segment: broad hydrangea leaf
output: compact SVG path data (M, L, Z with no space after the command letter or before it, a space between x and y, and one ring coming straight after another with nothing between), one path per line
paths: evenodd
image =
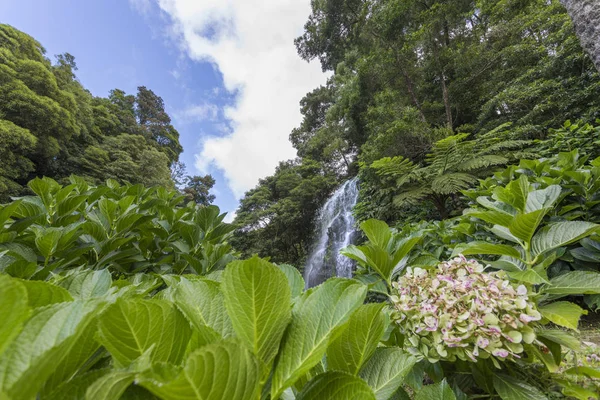
M232 323L227 313L225 306L225 298L220 288L220 284L214 281L198 279L192 281L185 278L181 278L180 282L176 285L174 293L174 302L181 311L197 330L201 332L207 343L213 342L220 338L227 338L234 334Z
M252 350L255 355L269 367L277 353L281 339L291 317L291 294L286 275L274 265L257 257L247 260L230 263L223 273L222 282L222 289L225 299L225 304L237 336Z
M557 302L554 302L537 308L543 316L552 322L556 324L570 329L577 330L579 320L582 314L587 314L587 312L577 305L573 303L564 301Z
M343 371L356 376L362 366L374 352L389 323L389 317L383 311L384 304L380 303L378 304L370 304L361 306L350 318L343 331L329 346L327 350L327 361L328 369Z
M21 282L27 291L27 299L30 307L35 308L50 305L50 304L73 301L73 298L67 290L63 288L44 281L23 281Z
M346 322L349 317L363 302L367 291L367 287L355 281L341 278L333 278L308 292L296 303L292 312L292 321L285 334L272 380L271 397L276 398L288 387L293 384L321 360L334 333L339 332L339 326Z
M499 374L495 374L493 380L494 387L502 400L547 400L547 397L536 388L521 380L507 375Z
M588 271L572 271L558 276L550 280L550 285L544 286L542 289L543 292L548 294L569 295L594 294L600 294L600 273Z
M448 384L445 378L443 381L435 384L427 385L417 392L414 400L456 400L456 397L450 386Z
M406 353L399 348L381 348L376 350L372 357L370 358L361 370L359 375L372 389L377 400L388 400L401 386L405 378L412 369L416 362L416 358Z
M153 346L152 361L157 362L170 362L176 364L181 362L192 333L188 322L181 313L172 303L162 300L143 300L139 299L131 300L118 299L115 303L111 304L99 317L99 339L101 343L111 354L118 367L125 367Z
M298 269L290 265L284 264L277 265L283 272L287 277L291 292L292 299L294 299L302 294L304 290L305 286L305 282L303 278Z
M5 275L0 275L0 351L0 355L19 333L29 315L27 291L23 284L16 279L11 278Z
M297 397L297 400L311 400L315 399L324 400L376 400L375 396L370 388L365 381L355 376L339 371L331 371L318 375L312 379L303 389Z
M71 349L75 346L88 325L93 321L102 303L95 301L72 301L74 302L59 303L37 309L34 314L26 323L21 332L0 358L0 390L4 391L11 399L28 399L34 397L45 382L64 358L69 357Z
M177 372L172 368L165 368L160 366L143 374L137 379L138 383L159 397L166 400L223 400L253 400L257 398L260 388L259 384L260 370L259 362L253 354L242 345L234 342L222 342L208 345L191 353L182 369Z
M592 234L600 229L600 225L588 222L580 221L566 221L549 225L540 230L532 239L532 252L535 257L546 252L572 243Z

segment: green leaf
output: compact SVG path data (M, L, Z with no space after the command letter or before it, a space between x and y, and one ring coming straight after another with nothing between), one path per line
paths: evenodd
M101 303L94 301L74 301L65 303L59 303L38 309L26 323L20 333L0 358L0 389L13 399L28 399L34 397L49 376L54 372L55 368L65 357L69 357L70 350L77 342L89 323L93 321Z
M559 383L563 388L562 393L566 396L574 398L579 400L583 400L598 399L598 393L587 389L583 387L566 380L559 379L555 379L555 382Z
M546 283L549 283L549 281L532 269L529 269L524 271L508 271L507 274L511 279L521 282L523 282L535 285Z
M362 366L374 352L389 323L389 317L382 311L385 304L368 304L360 307L350 318L343 331L329 346L327 353L327 364L329 370L337 370L349 373L356 376Z
M494 198L512 206L517 210L524 211L528 192L529 192L529 183L525 175L521 175L518 179L510 182L504 187L496 187L494 191Z
M112 282L111 273L106 269L96 271L90 270L83 270L76 272L72 272L65 278L58 281L56 284L66 289L73 297L81 299L88 299L101 297L106 295L110 290Z
M389 226L385 222L378 220L374 219L370 219L361 223L360 227L367 237L372 244L382 248L386 248L391 238L391 231Z
M562 302L554 302L537 308L543 316L557 325L565 327L570 329L577 330L579 320L582 314L587 314L587 312L574 303L561 301Z
M45 229L41 229L36 232L36 236L35 241L36 246L39 251L44 258L48 258L53 255L56 251L60 240L62 236L62 230L59 228L47 228Z
M271 364L277 353L281 339L291 317L291 295L287 278L283 272L274 265L257 257L248 260L232 262L228 265L223 274L222 281L222 289L225 299L225 305L237 335L269 369Z
M305 283L303 278L298 269L290 265L285 264L281 264L277 266L286 274L291 291L292 300L301 295L305 287Z
M416 358L404 352L399 348L378 348L361 370L359 376L366 381L373 391L377 400L388 400L401 386L405 378L412 369L416 362Z
M185 278L181 278L174 291L174 302L185 316L202 335L203 339L206 343L210 343L214 341L218 338L226 338L233 335L233 328L231 320L228 315L226 309L224 296L220 289L219 283L207 280L197 280L191 281Z
M586 376L590 378L596 379L600 379L600 369L582 366L578 366L576 367L572 367L565 371L566 374L577 375L582 376Z
M112 304L99 316L99 339L101 343L111 354L118 367L126 367L154 345L151 359L155 362L170 362L175 364L181 362L191 335L191 330L187 321L172 303L160 300L143 300L139 299L131 300L118 299Z
M42 394L41 398L45 400L80 400L85 398L86 392L91 385L102 376L106 374L109 370L107 367L103 369L97 369L83 374L79 374L72 379L63 383L55 388L50 392Z
M571 271L550 280L550 285L545 285L541 290L542 292L547 294L570 295L595 294L600 294L600 273L585 271Z
M495 374L493 380L495 389L502 400L547 400L547 398L536 388L516 378L501 374Z
M529 213L519 214L515 215L515 216L509 227L509 231L517 238L527 243L531 242L533 235L538 228L548 210L549 209L541 209Z
M27 291L27 299L30 307L35 308L57 303L73 301L73 298L69 292L63 288L44 281L23 281L21 282Z
M5 275L0 275L0 356L7 347L15 338L21 330L25 321L29 316L29 312L27 292L24 286L16 279L11 278Z
M521 255L519 251L515 248L509 245L495 244L482 241L474 241L466 244L457 246L453 252L453 256L458 254L469 255L477 254L494 255L504 255L520 259Z
M297 400L375 400L374 394L370 387L361 379L352 375L339 371L330 371L319 375L312 379L303 389L297 397Z
M85 399L88 400L119 400L128 387L135 381L135 373L127 371L112 371L100 377L87 388Z
M568 221L551 224L545 227L538 232L532 239L532 252L535 257L550 250L570 244L592 234L600 228L600 225L588 222L578 221Z
M541 329L535 332L538 337L546 339L572 350L578 351L581 349L581 345L580 341L569 333L565 331L557 329Z
M415 396L415 400L456 400L455 395L451 388L448 384L445 379L438 383L424 386L422 389L417 392Z
M355 281L341 278L332 278L307 293L295 304L292 314L292 320L285 334L278 360L273 376L271 390L272 398L277 398L285 389L293 384L319 362L325 353L329 342L340 327L362 303L366 295L367 287Z
M100 348L100 344L96 339L96 335L98 331L97 320L92 320L85 328L75 341L73 341L70 349L68 355L64 357L61 361L53 365L53 374L48 378L44 387L44 393L55 390L55 388L72 378L96 352ZM102 311L100 307L96 311L96 315Z
M527 197L527 201L525 206L525 210L527 213L547 208L553 207L555 203L558 199L561 193L561 186L557 185L551 185L544 189L536 190L529 193Z
M188 358L183 369L175 375L172 371L156 368L151 371L142 374L138 379L139 384L163 399L168 400L198 399L207 400L255 400L259 392L259 363L252 353L239 344L228 342L223 342L205 346L193 352Z

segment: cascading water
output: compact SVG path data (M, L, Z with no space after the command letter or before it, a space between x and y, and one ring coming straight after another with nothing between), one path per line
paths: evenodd
M317 222L316 241L307 262L305 270L305 280L307 288L315 286L332 276L351 277L354 264L352 260L339 254L340 250L351 244L356 234L354 226L355 220L352 214L352 210L358 200L358 179L354 178L344 183L328 200L320 211Z

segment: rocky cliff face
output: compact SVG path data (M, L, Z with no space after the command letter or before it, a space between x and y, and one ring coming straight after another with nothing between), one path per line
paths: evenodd
M581 42L582 46L588 53L594 62L597 69L600 71L600 0L561 0L561 2L566 8L574 24L575 30Z

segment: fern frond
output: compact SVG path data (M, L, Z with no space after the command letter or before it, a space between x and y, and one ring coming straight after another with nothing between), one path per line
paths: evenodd
M477 183L478 179L474 176L466 173L460 173L450 173L439 176L434 179L431 184L431 188L434 193L439 194L446 195L459 192L460 191L468 188L472 185Z
M375 161L370 165L375 170L378 175L397 178L397 177L408 174L414 170L415 166L413 162L401 156L391 158L387 157Z
M407 189L394 197L393 202L395 206L413 205L417 204L422 200L433 193L429 187L412 187L414 188Z
M482 156L477 156L473 158L468 160L457 166L458 171L466 172L478 170L484 168L488 168L492 166L496 166L503 165L509 162L509 159L505 157L496 155L484 155Z

